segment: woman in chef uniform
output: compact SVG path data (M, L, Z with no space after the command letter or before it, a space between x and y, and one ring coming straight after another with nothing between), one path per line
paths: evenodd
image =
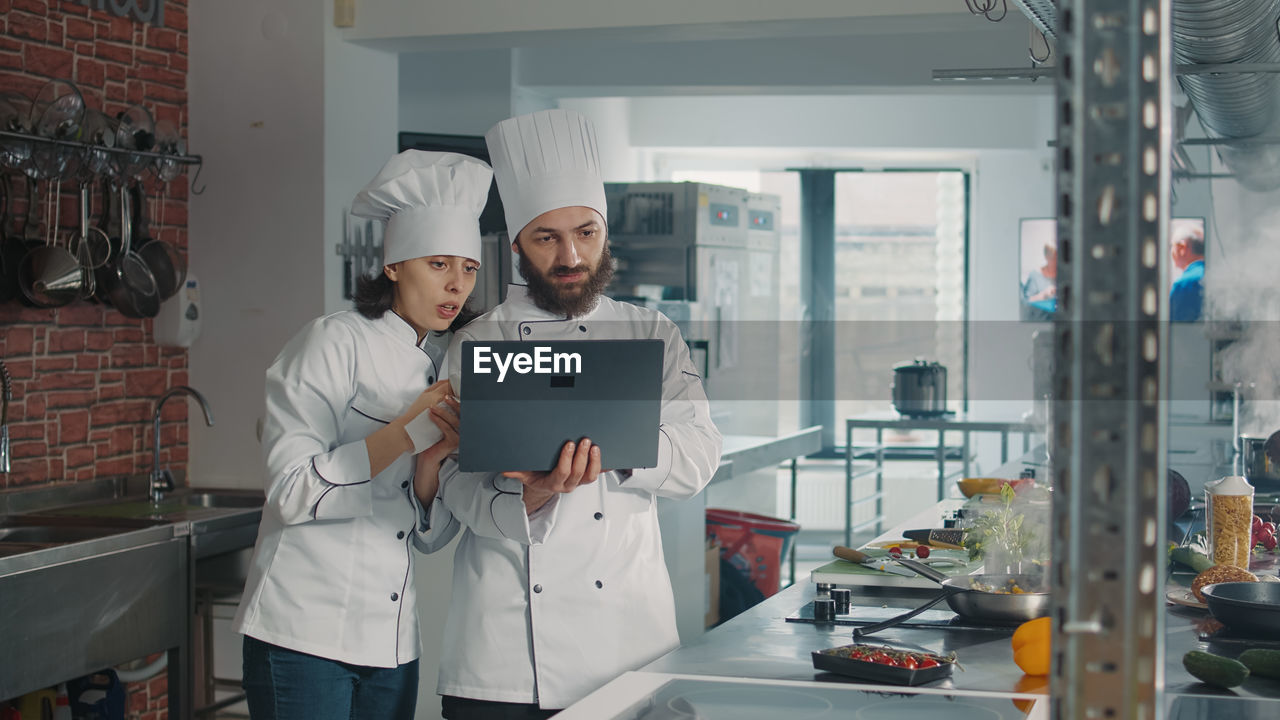
M410 719L415 713L420 645L413 578L413 547L426 553L447 545L459 526L435 499L440 461L457 445L457 407L441 364L448 338L441 335L461 322L464 304L475 283L481 252L478 218L487 198L493 172L484 162L460 155L409 150L394 157L353 202L353 214L385 221L383 277L361 284L355 310L336 313L313 321L286 345L266 374L266 414L262 440L266 461L266 500L251 569L234 627L243 635L244 688L253 720Z

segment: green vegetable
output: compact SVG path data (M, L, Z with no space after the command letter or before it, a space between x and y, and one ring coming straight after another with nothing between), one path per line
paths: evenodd
M1034 529L1024 524L1024 514L1011 508L1016 494L1011 483L1005 483L1000 490L1001 503L999 509L985 513L974 520L972 525L964 535L963 546L967 549L970 560L982 559L990 552L1004 552L1006 562L1016 565L1027 559L1034 561L1044 554L1043 542Z
M1255 648L1246 650L1239 656L1238 661L1246 666L1253 675L1275 679L1280 679L1280 650Z
M1203 572L1214 564L1208 555L1190 546L1179 546L1171 548L1169 555L1169 560L1186 566L1190 568L1197 573Z
M1241 685L1250 673L1249 668L1239 661L1214 655L1203 651L1193 650L1184 655L1183 662L1184 668L1193 676L1205 683L1214 686L1224 688L1231 688Z

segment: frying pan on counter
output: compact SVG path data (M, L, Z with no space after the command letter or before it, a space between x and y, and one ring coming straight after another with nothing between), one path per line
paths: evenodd
M1268 582L1225 582L1205 586L1201 591L1205 598L1210 612L1216 619L1234 630L1280 638L1280 583Z
M1014 625L1047 615L1050 611L1051 597L1047 591L1042 591L1043 578L1028 575L984 574L952 577L921 563L906 558L897 560L898 564L938 583L943 589L942 593L919 607L879 623L856 628L852 634L855 639L899 625L945 600L952 611L966 620L997 625Z

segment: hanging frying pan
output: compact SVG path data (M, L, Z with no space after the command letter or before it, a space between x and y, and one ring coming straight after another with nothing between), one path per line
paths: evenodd
M155 280L149 267L131 248L130 212L126 188L121 184L118 199L120 210L120 249L113 259L95 273L95 279L98 286L98 297L105 298L122 314L128 317L139 318L153 317L159 313L160 302Z
M180 272L179 267L181 260L176 250L168 243L151 237L147 224L147 214L145 204L145 190L140 182L132 186L130 192L133 198L136 212L132 242L139 257L147 264L155 279L157 292L161 301L166 300L176 294L185 278L185 269Z
M11 193L11 178L0 178L0 303L18 298L21 294L18 284L18 269L27 249L24 242L10 227L9 216Z

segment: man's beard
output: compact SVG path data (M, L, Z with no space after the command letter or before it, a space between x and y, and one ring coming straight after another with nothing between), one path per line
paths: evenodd
M529 295L536 306L546 311L568 317L576 317L586 313L595 305L599 296L612 280L614 269L611 254L606 243L595 269L591 271L584 263L572 268L565 266L555 266L544 275L535 268L524 253L519 253L519 269L527 284ZM566 288L552 279L555 275L579 273L587 272L587 280Z

